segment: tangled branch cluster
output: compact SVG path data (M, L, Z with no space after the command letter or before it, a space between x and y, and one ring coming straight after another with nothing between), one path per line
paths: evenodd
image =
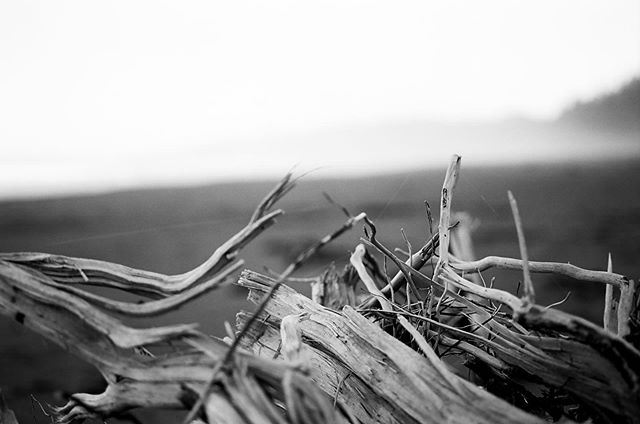
M415 253L408 240L404 259L378 239L376 225L363 212L301 254L283 273L273 278L246 270L236 279L236 273L244 263L238 257L240 250L275 221L282 211L272 209L278 199L291 190L295 182L288 175L259 205L246 227L217 249L206 262L185 274L170 276L130 268L107 262L34 253L0 254L0 312L62 346L99 369L108 385L102 394L73 394L64 406L52 409L58 423L77 423L89 418L119 416L139 407L176 408L188 411L184 422L235 423L409 423L472 422L481 423L565 421L640 422L640 351L631 341L637 340L639 304L635 282L611 271L590 271L566 264L529 261L516 201L509 192L521 251L521 259L493 257L474 259L468 219L456 220L451 208L461 159L455 155L446 174L441 195L438 231ZM141 317L163 314L232 280L249 290L249 298L258 305L256 312L238 312L237 329L222 340L203 335L194 324L139 329L123 324L121 316ZM556 273L607 287L603 327L551 307L537 305L531 272ZM308 280L313 288L311 300L287 286L290 277L313 253L359 223L364 223L365 235L341 273L330 266L322 275ZM522 269L524 286L522 298L486 284L480 271L491 268ZM109 287L146 297L143 303L119 301L83 290L85 284ZM8 408L0 401L0 417L9 416Z

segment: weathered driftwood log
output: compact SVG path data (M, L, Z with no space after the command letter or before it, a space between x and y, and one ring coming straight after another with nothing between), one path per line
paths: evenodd
M349 306L338 312L322 307L285 285L277 290L261 318L262 325L253 329L251 336L245 339L244 347L263 357L279 357L280 341L279 332L280 324L285 317L294 315L308 354L307 364L311 370L310 376L318 386L346 405L361 422L404 423L439 423L443 422L482 423L543 422L538 418L526 413L455 375L440 364L429 363L428 359L385 332ZM237 283L250 289L249 299L257 303L274 281L253 272L245 271ZM240 314L238 324L242 326L248 314Z
M106 388L102 394L73 394L65 406L53 410L58 423L77 423L91 417L105 418L119 415L133 408L146 407L187 409L197 402L199 396L204 396L202 417L209 422L236 423L252 422L273 423L288 421L293 423L310 422L345 422L347 415L334 406L329 398L306 377L298 364L262 358L239 351L214 375L229 347L197 331L195 324L140 329L127 326L111 313L135 316L162 314L193 298L230 280L233 272L242 265L242 261L234 261L240 248L271 224L281 211L267 212L275 201L290 189L292 184L287 177L260 205L246 227L224 244L204 264L189 272L175 277L138 270L106 262L40 254L0 254L0 313L39 333L95 366L104 375ZM80 290L82 284L112 287L158 299L141 303L116 301ZM3 418L10 415L1 403ZM153 356L155 351L171 353Z
M136 407L177 408L182 409L189 408L208 380L216 363L226 350L226 345L196 332L193 326L184 326L143 329L133 329L102 313L82 300L43 283L43 277L10 264L0 262L0 273L2 277L0 310L12 315L24 325L41 333L97 367L103 375L108 385L104 393L98 395L74 394L67 404L55 411L60 423L82 422L85 418L116 416ZM323 413L322 418L340 420L338 416L334 416L330 401L301 375L298 367L293 364L278 362L238 353L231 367L220 375L204 404L208 422L244 423L249 416L254 423L258 416L266 422L279 422L280 413L274 402L284 402L283 378L288 372L295 376L287 381L303 404L307 402ZM176 349L170 356L155 357L136 354L132 347L146 346L151 348L172 340Z

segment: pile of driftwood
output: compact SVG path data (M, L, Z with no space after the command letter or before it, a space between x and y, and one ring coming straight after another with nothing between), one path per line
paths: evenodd
M516 200L510 195L522 259L490 257L474 261L467 220L452 218L452 198L461 160L454 156L442 188L438 231L419 249L391 250L376 238L376 226L364 213L350 217L343 226L304 253L281 275L270 277L246 270L236 277L244 262L237 257L241 248L274 222L282 212L272 206L295 185L288 175L260 204L246 227L216 250L202 265L184 274L169 276L100 261L33 253L0 254L0 312L64 347L100 370L108 386L102 394L73 394L66 405L51 409L59 423L78 423L88 418L121 416L138 407L177 408L187 411L183 422L234 423L469 423L576 421L623 423L640 422L640 354L637 343L639 308L636 286L633 280L611 272L585 270L568 264L528 261ZM138 329L125 325L121 318L161 315L230 281L247 288L257 311L238 313L236 330L227 325L228 336L222 341L200 333L194 324ZM531 272L559 273L592 284L607 285L603 327L536 302ZM329 266L324 274L310 280L313 298L307 298L286 285L291 274L322 246L356 225L363 225L366 234L351 255L349 265L339 272ZM523 297L487 286L480 272L491 267L523 270ZM86 285L109 287L144 296L145 302L122 302L82 289ZM7 406L0 400L0 422L17 422Z

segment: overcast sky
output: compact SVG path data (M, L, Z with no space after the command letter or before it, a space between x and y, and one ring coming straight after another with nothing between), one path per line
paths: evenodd
M4 1L0 2L0 197L155 184L177 184L218 179L282 174L312 151L316 159L307 163L337 170L355 166L358 157L335 159L337 145L328 143L325 149L307 150L303 144L315 134L341 130L340 143L349 143L348 128L408 121L479 121L521 115L533 118L553 118L570 103L612 89L640 73L640 1L617 0L485 1L254 1Z

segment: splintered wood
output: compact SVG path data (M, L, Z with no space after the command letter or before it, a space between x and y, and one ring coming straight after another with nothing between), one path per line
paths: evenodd
M586 270L569 264L530 261L515 196L510 193L522 259L489 256L475 259L471 235L471 216L452 212L454 190L460 171L460 157L454 155L443 183L438 230L424 245L401 259L377 237L376 224L363 213L349 218L344 225L301 254L281 275L274 279L246 269L237 275L243 265L239 251L273 223L283 211L270 209L295 185L289 174L258 206L246 226L221 246L203 264L183 274L168 276L101 261L35 253L0 253L0 313L51 340L97 368L105 378L106 390L100 394L73 393L66 404L50 410L57 423L79 423L91 418L120 417L137 408L172 408L187 411L185 422L232 423L536 423L560 421L640 423L639 299L636 282L614 272L610 258L607 271ZM137 329L125 324L121 318L162 315L231 281L248 290L249 300L260 306L253 312L238 312L235 332L228 323L225 341L206 336L193 323ZM535 304L534 274L553 273L602 286L605 303L603 327L553 308ZM366 235L354 249L348 265L339 273L331 263L319 277L306 279L311 285L312 299L291 288L287 277L317 250L361 222ZM495 267L522 270L526 288L522 297L486 285L482 272ZM143 303L116 300L84 290L87 284L121 290L147 298ZM0 393L0 423L18 423L14 415Z

